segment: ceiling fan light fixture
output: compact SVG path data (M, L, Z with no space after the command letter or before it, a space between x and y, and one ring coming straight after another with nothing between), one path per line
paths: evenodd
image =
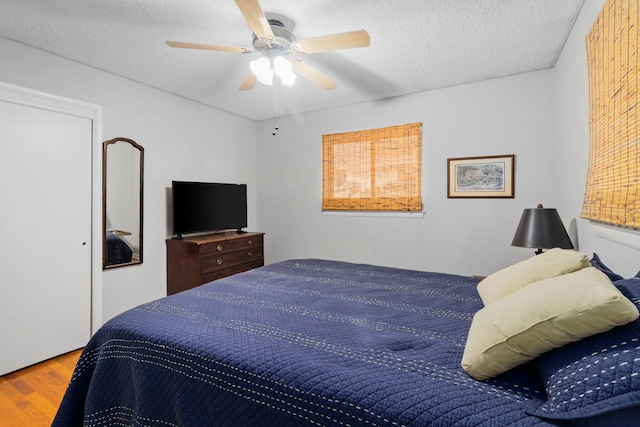
M281 76L280 75L280 79L283 85L286 86L290 86L294 85L296 76L292 74L293 75Z
M285 58L281 56L277 56L273 61L273 65L275 74L279 77L283 85L287 86L291 86L295 83L296 75L293 71L292 63Z
M281 56L277 56L273 61L273 65L269 57L264 56L250 62L250 68L252 72L256 77L258 81L271 87L273 84L274 75L279 78L283 85L290 86L295 83L296 75L293 71L293 67L290 61Z
M271 67L271 63L269 59L265 57L262 57L250 62L250 68L252 72L256 77L258 81L266 85L271 86L273 85L273 81L274 73Z

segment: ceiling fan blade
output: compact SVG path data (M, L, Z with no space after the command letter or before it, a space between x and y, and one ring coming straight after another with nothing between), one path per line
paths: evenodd
M268 21L257 0L235 0L235 2L244 16L251 29L256 35L259 38L265 40L273 40L275 37Z
M251 72L250 72L245 79L239 89L240 90L248 90L253 89L256 85L258 81L256 76Z
M312 53L335 50L370 46L370 35L364 30L353 31L318 37L302 40L292 43L296 51L300 53Z
M327 90L332 90L337 87L337 83L329 77L315 68L306 63L299 60L295 60L292 64L294 72L298 74L312 82L322 87Z
M204 44L184 42L170 41L166 41L167 45L177 48L185 48L207 50L221 51L243 53L249 53L254 50L244 47L224 46Z

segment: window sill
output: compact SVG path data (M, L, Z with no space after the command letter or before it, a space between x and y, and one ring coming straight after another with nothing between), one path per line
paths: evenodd
M369 211L322 211L322 214L326 216L369 217L382 217L405 218L423 218L426 212L425 211L413 212L397 212L383 211L379 212Z
M609 226L598 223L592 222L594 233L599 237L631 248L640 250L640 232L637 231Z

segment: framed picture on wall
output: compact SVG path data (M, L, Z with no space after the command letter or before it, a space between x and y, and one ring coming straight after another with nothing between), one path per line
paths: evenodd
M514 198L515 155L501 155L499 156L469 157L463 158L448 158L448 198Z

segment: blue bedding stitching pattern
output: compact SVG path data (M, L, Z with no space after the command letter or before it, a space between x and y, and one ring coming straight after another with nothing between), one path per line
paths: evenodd
M267 266L213 282L136 308L114 318L99 330L84 350L53 426L122 424L151 426L254 425L296 426L300 425L433 426L470 425L551 425L523 411L527 404L545 395L534 368L529 363L488 381L480 382L468 376L459 365L472 315L482 306L475 288L478 279L458 276L318 260L294 260Z

